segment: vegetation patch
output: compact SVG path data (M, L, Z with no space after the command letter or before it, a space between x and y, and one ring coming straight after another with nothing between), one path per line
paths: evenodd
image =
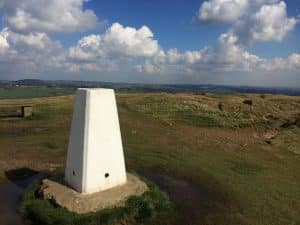
M85 214L77 214L66 210L57 206L50 201L44 200L39 192L40 186L40 182L36 182L30 186L25 193L21 207L21 212L24 218L32 224L41 225L39 224L48 225L99 225L117 225L121 224L140 225L164 225L173 224L175 212L172 204L166 194L160 190L157 186L151 183L147 182L150 191L145 192L142 196L133 196L128 199L124 207L121 207L103 210L98 212Z
M214 127L218 126L218 122L215 118L205 114L192 112L188 111L177 111L174 115L177 120L181 120L192 125L201 126Z
M178 97L174 98L169 96L151 95L153 96L146 96L137 99L135 103L137 111L141 111L170 124L176 121L181 121L192 125L206 127L228 127L232 128L241 127L248 127L254 125L257 121L250 117L249 113L245 113L237 111L224 111L224 102L221 112L217 103L214 107L206 105L206 102L196 98L187 100Z
M254 175L262 171L263 169L263 167L259 166L259 165L247 162L237 161L230 161L231 166L230 167L231 170L241 175Z
M0 118L11 117L16 117L21 116L21 107L13 106L5 106L3 107L4 106L0 107Z
M260 95L250 94L218 95L209 94L197 95L184 93L174 94L140 93L117 93L118 108L127 168L131 170L142 171L156 171L192 181L210 194L204 196L204 207L197 210L202 201L192 197L184 192L175 189L175 196L185 196L191 205L190 207L183 201L175 205L183 208L175 211L184 219L177 220L177 224L183 225L187 224L192 225L239 224L244 225L255 224L264 225L299 224L300 218L300 198L299 194L300 180L300 128L292 125L287 128L280 127L285 121L298 117L300 106L300 96L267 95L263 99ZM31 119L18 118L13 120L6 120L0 117L0 143L1 147L0 156L0 178L4 183L8 178L5 171L23 167L45 172L64 166L68 143L74 98L70 96L45 98L0 100L1 108L8 104L27 105L32 105L34 116L40 115ZM192 125L194 117L210 117L219 126ZM272 145L266 144L263 136L267 131L277 130L278 134L272 141ZM242 103L244 99L252 99L254 104L250 107ZM129 220L123 219L123 225L135 224ZM51 148L47 142L55 143L57 148ZM223 112L218 107L219 101L223 103ZM235 129L228 129L228 127L238 127ZM169 121L173 126L168 125Z
M31 98L43 97L58 96L69 95L74 94L74 89L72 88L61 88L41 87L11 87L9 88L3 88L5 89L0 88L0 99L4 99Z

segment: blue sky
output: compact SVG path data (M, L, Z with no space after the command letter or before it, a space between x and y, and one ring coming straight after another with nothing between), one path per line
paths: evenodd
M132 0L128 1L120 0L113 0L109 1L90 1L84 6L87 8L92 8L100 18L108 20L109 23L120 22L124 25L128 26L139 27L145 24L150 27L164 49L168 49L173 48L177 48L183 51L197 49L207 46L213 45L216 41L219 35L227 30L230 25L226 24L214 24L209 26L195 22L197 10L203 1L195 0L154 0L150 1ZM298 40L300 36L300 26L296 26L295 30L280 44L276 43L263 43L254 44L251 49L255 53L266 57L287 56L295 51L300 52L300 41ZM297 0L286 0L288 15L292 16L296 16L300 14L300 2Z
M0 16L2 20L0 38L0 79L40 78L47 79L99 80L108 81L166 83L203 83L284 86L300 86L300 29L299 22L300 6L299 1L287 0L209 0L205 1L193 0L154 0L150 1L134 0L87 1L83 0L0 0Z

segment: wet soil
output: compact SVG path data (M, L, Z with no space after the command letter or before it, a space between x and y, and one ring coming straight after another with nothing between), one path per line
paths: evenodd
M205 206L208 200L207 194L200 187L189 181L180 179L156 172L142 171L140 174L156 184L162 189L167 192L171 200L180 214L178 223L191 224L195 224L195 220L199 222L199 216L204 214L206 209ZM42 174L34 174L30 177L25 179L8 181L0 184L0 225L24 225L20 213L18 212L24 191L34 180L41 178Z
M25 190L31 183L37 179L41 178L42 174L35 174L30 177L25 179L19 180L14 181L14 180L5 181L4 183L0 183L0 225L24 225L22 218L19 212L19 208L22 198L23 194Z
M198 186L191 182L186 180L180 179L163 174L155 172L151 172L147 171L148 172L141 172L141 175L145 177L159 186L163 190L168 193L170 200L174 203L176 208L180 214L180 223L189 224L195 224L195 220L199 222L199 217L205 213L206 209L206 204L208 200L208 194Z

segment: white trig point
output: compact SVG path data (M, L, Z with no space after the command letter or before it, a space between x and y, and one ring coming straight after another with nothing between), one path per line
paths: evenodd
M77 90L74 109L69 142L65 173L65 179L68 184L77 191L84 194L88 194L105 190L120 185L125 184L127 179L119 123L117 108L114 91L111 89L91 89L81 88Z

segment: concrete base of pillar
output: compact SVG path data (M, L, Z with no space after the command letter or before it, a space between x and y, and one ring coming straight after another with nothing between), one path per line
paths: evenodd
M91 212L95 212L105 208L111 208L121 206L123 206L128 198L133 195L141 195L148 190L147 185L136 176L128 173L127 176L127 181L125 184L103 191L91 194L82 194L76 191L68 186L56 181L51 180L47 179L43 180L41 190L45 199L49 199L54 202L61 207L77 213L82 214Z

